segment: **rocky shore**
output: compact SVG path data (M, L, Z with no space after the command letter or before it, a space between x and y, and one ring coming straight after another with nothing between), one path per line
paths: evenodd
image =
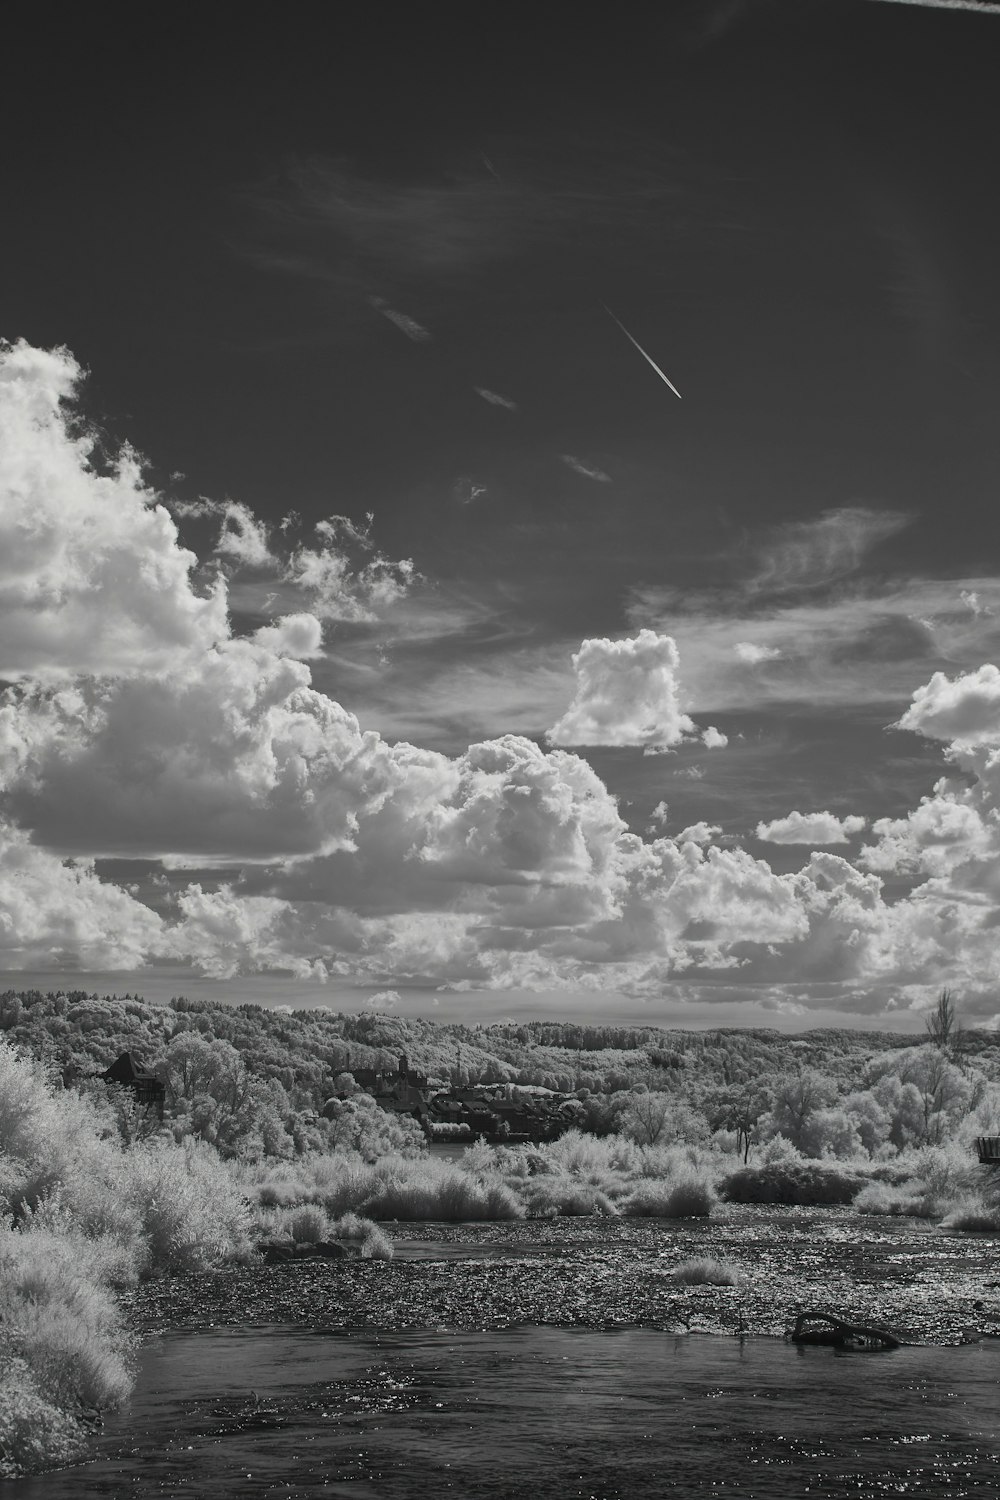
M908 1341L945 1344L1000 1334L1000 1271L996 1237L947 1234L916 1221L861 1216L849 1209L793 1209L729 1206L708 1222L590 1218L466 1224L388 1224L396 1253L392 1261L320 1257L165 1278L144 1284L123 1298L127 1319L138 1334L239 1325L294 1325L326 1330L499 1329L525 1323L612 1329L629 1326L730 1335L781 1335L800 1309L828 1308L865 1323L887 1325ZM687 1285L674 1274L685 1260L713 1258L738 1272L738 1285Z

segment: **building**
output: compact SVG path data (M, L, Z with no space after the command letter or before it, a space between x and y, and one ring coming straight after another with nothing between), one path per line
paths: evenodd
M129 1089L135 1097L137 1103L148 1111L155 1108L161 1122L164 1114L165 1084L153 1074L137 1067L130 1052L125 1051L100 1075L105 1083L112 1084Z

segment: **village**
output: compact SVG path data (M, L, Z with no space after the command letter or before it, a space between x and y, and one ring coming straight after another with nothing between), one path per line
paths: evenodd
M502 1083L457 1086L432 1078L410 1066L405 1054L400 1055L397 1072L358 1068L342 1077L348 1094L353 1086L371 1095L384 1110L395 1115L408 1115L419 1122L430 1142L457 1142L483 1140L490 1144L552 1141L577 1122L582 1109L578 1098L539 1086L526 1087Z

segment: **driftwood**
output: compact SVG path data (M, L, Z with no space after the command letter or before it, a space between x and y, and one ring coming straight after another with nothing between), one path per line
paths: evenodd
M819 1311L800 1313L788 1337L797 1344L824 1345L861 1352L873 1352L899 1348L902 1341L887 1330L851 1323L831 1313Z

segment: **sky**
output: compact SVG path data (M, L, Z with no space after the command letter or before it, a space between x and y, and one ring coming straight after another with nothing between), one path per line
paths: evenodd
M556 5L518 10L364 8L141 12L111 6L55 24L25 11L11 26L15 72L3 89L0 410L0 984L380 1009L469 1022L540 1016L675 1025L854 1026L915 1032L944 985L968 1024L1000 1025L1000 423L998 119L1000 7L921 0L688 0L611 19Z

